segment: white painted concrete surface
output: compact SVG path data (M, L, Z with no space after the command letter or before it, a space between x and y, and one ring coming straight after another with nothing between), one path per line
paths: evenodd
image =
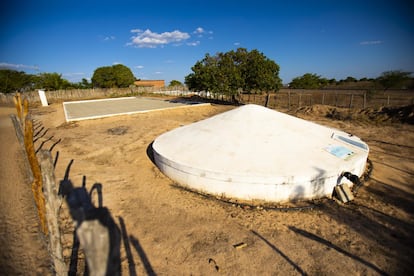
M124 115L128 115L153 111L194 106L208 105L210 104L170 100L164 100L140 97L123 97L119 98L115 98L91 100L64 102L63 105L65 116L67 122L94 119Z
M233 199L252 200L263 200L271 202L284 202L292 200L319 198L332 195L335 185L348 182L339 176L345 171L361 176L364 171L369 149L367 145L357 137L338 130L326 127L257 105L246 105L238 108L192 124L178 128L163 134L154 141L153 146L155 162L162 172L180 185L206 193Z

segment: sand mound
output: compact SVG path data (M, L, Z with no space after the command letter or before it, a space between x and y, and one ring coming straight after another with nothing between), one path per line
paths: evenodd
M331 106L319 105L315 105L313 106L308 106L300 108L296 110L296 114L301 114L317 116L325 116L325 117L337 120L357 120L376 123L389 122L397 122L401 123L414 124L414 105L410 105L402 107L387 107L375 108L355 109L339 108Z

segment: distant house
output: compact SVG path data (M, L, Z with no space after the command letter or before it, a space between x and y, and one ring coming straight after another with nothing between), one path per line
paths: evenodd
M148 87L161 88L165 87L165 81L163 80L138 80L134 82L135 85L141 87Z

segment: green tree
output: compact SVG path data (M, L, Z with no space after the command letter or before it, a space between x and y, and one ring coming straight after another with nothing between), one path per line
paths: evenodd
M328 80L316 74L307 73L303 75L304 76L293 78L289 85L290 88L299 89L317 89L322 87L328 84L329 82Z
M119 64L112 66L113 70L113 73L115 77L116 86L120 88L128 87L134 83L135 79L135 78L132 72L129 68L124 65L120 64Z
M0 92L3 93L13 93L17 91L23 92L31 89L33 85L33 76L25 73L26 72L6 69L2 69L4 70L0 70Z
M42 73L33 77L34 83L35 88L44 89L50 91L71 88L72 84L68 81L65 79L63 79L61 74L55 73Z
M83 88L87 89L88 88L92 88L92 85L87 79L83 78L82 79L81 83L80 81L80 86Z
M110 66L103 66L105 67L100 67L95 70L91 80L94 87L109 88L115 87L115 83L114 75L112 71L112 67Z
M327 81L329 85L333 85L337 84L337 80L335 78L331 78L333 79L330 79Z
M218 93L223 93L233 97L233 99L238 92L239 88L242 88L244 83L242 77L243 68L241 64L236 61L238 55L233 51L225 53L219 53L217 56L217 67L215 80L216 84L215 86Z
M193 73L191 73L185 77L185 83L191 90L200 91L209 91L215 93L217 84L216 78L218 67L217 58L213 57L206 53L205 58L200 61L197 61L192 68Z
M357 79L353 77L349 76L345 79L345 82L357 82Z
M273 61L264 56L263 54L256 50L251 50L253 51L247 53L247 59L243 69L245 82L244 89L251 92L266 92L267 94L265 105L267 107L269 100L270 96L270 92L274 91L278 91L282 85L281 79L278 77L279 73L280 67Z
M171 80L169 86L171 87L178 86L182 86L182 83L180 81L176 80L172 80L172 82Z
M411 78L410 79L411 72L406 72L399 70L395 70L397 71L387 71L382 73L381 76L376 79L376 81L380 83L384 89L385 90L393 88L396 89L401 89L406 88L407 85Z
M191 68L193 72L185 77L185 83L191 90L202 91L208 91L214 93L222 93L234 97L242 91L257 93L262 92L278 91L282 85L279 75L279 66L273 61L264 56L263 54L256 50L249 52L245 48L240 48L235 51L231 51L224 53L217 53L214 57L207 54L201 61L197 61L195 65Z
M93 87L91 82L89 82L86 78L82 78L82 80L80 82L76 83L72 83L72 87L74 88L81 89L89 89Z
M94 87L109 88L120 87L118 88L127 87L135 82L135 78L133 75L131 70L127 67L121 64L116 64L118 65L100 67L95 70L91 80Z

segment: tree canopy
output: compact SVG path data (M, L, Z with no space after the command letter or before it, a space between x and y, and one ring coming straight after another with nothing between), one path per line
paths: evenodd
M107 88L112 88L116 87L120 88L127 87L133 84L135 80L134 76L129 68L121 64L116 64L118 65L100 67L95 70L92 79L91 78L93 87Z
M411 72L406 72L399 70L395 70L397 71L389 71L383 72L379 78L377 79L379 83L383 86L384 90L385 90L393 88L398 89L406 88L410 79Z
M292 79L289 85L290 88L299 89L316 89L321 88L330 82L326 79L316 74L308 73L307 73L302 76Z
M171 80L169 84L170 87L177 86L182 86L182 83L180 81L176 80Z
M61 74L55 73L43 73L35 75L26 74L25 72L22 72L6 69L0 71L0 92L7 93L12 93L18 91L23 92L35 89L56 90L65 89L75 86L65 79L63 79Z
M191 68L193 72L185 77L185 84L191 89L197 91L206 91L234 96L241 92L257 93L277 91L281 86L281 81L279 77L279 66L273 61L267 58L257 50L248 51L242 48L224 53L217 53L214 57L207 54ZM79 83L74 83L62 78L62 74L56 73L42 73L33 75L20 71L8 69L0 69L0 93L9 93L31 91L37 89L43 89L51 91L65 89L86 89L94 87L110 88L115 87L123 88L133 84L135 79L130 69L123 65L119 64L114 66L98 67L95 71L91 82L84 78ZM307 89L336 88L343 89L385 89L414 89L414 80L412 73L399 70L383 72L378 78L356 78L349 76L338 81L333 78L328 80L316 74L308 73L293 79L289 84L289 88ZM178 80L172 80L169 86L176 86L183 85Z
M12 93L18 91L23 91L31 89L31 88L34 84L33 83L33 79L31 75L28 75L24 72L6 69L2 69L4 70L0 70L0 92L7 93Z
M65 79L63 79L61 74L55 73L44 73L37 75L33 76L33 77L35 81L35 88L41 88L49 91L56 90L66 89L70 87L71 83Z
M231 51L224 53L218 53L213 56L206 54L202 61L197 61L191 69L194 71L185 77L185 83L191 90L200 91L208 91L214 93L221 93L229 95L233 95L237 94L241 91L254 93L261 92L278 91L282 84L279 75L279 66L273 61L269 59L257 50L248 51L244 48L240 48L235 51Z
M392 89L412 89L414 85L414 78L410 76L413 73L399 70L389 71L383 72L378 78L361 78L358 80L351 76L345 78L338 81L331 79L328 80L316 74L307 73L299 77L294 78L289 84L289 88L300 89L309 89L332 88L357 89L385 89L383 90Z

